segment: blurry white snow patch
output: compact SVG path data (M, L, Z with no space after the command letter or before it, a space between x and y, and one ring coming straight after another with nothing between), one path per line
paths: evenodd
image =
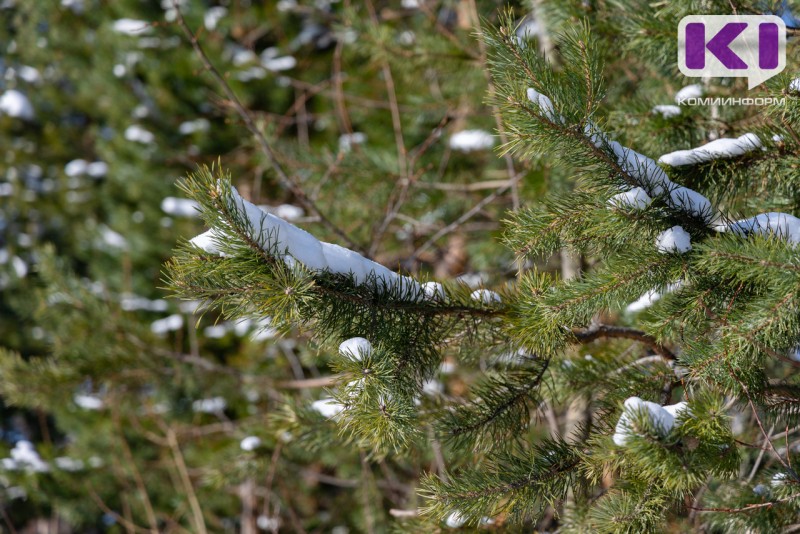
M182 328L184 323L183 315L178 314L173 314L162 319L157 320L151 323L151 331L157 335L164 335L172 331L176 331Z
M226 400L222 397L211 397L213 398L200 399L193 402L192 407L193 411L199 413L218 413L224 411L227 406Z
M675 117L681 115L681 110L679 106L673 105L657 105L652 108L651 112L654 114L659 114L666 119Z
M800 92L800 78L794 78L790 83L788 87L789 91L798 92Z
M41 75L37 69L33 67L26 65L20 65L16 70L16 76L28 83L33 84L37 84L42 80Z
M264 79L266 76L266 72L264 68L260 66L255 66L235 74L237 79L243 82L248 82L253 80Z
M161 203L161 209L166 213L173 216L194 217L199 217L199 204L195 200L183 198L171 197L165 197Z
M678 103L685 99L702 97L704 93L704 87L700 84L692 84L684 87L677 92L675 96L675 102Z
M437 380L431 379L423 382L422 387L422 392L427 395L434 396L444 393L444 384Z
M11 266L18 279L25 278L28 273L28 267L24 260L23 260L18 256L14 255L11 259Z
M82 470L84 468L84 464L82 460L78 459L74 459L69 457L58 457L54 459L55 465L58 469L69 472L73 472Z
M231 329L227 323L223 323L218 325L212 325L205 328L203 332L205 337L212 339L219 339L224 337Z
M144 21L127 18L123 18L115 21L112 26L113 31L123 34L130 35L140 35L151 32L152 28L148 22Z
M617 194L611 197L608 201L608 205L619 208L626 209L644 210L652 201L652 200L642 187L636 187L628 191Z
M283 56L278 56L278 49L274 47L271 47L264 50L261 54L260 58L262 66L268 70L274 72L278 72L292 69L297 65L297 61L294 57L289 55Z
M166 300L162 299L151 300L147 298L131 294L125 294L120 299L120 306L125 311L135 311L140 310L158 312L165 312L168 308L168 303Z
M259 529L266 531L276 531L280 528L281 522L279 517L270 517L266 515L259 515L256 521L256 524Z
M449 145L451 149L463 152L470 152L488 149L495 145L495 141L494 136L490 133L483 130L475 129L470 130L466 130L455 133L450 137Z
M74 14L79 14L83 12L84 8L84 4L83 0L61 0L60 5L65 8L72 10Z
M101 178L107 175L109 168L108 164L102 161L96 161L89 163L86 167L86 174L93 178Z
M346 340L339 345L339 353L343 356L359 361L366 357L372 356L372 345L368 340L362 337L355 337Z
M41 459L33 444L27 440L19 440L10 451L10 458L6 458L2 459L2 468L8 470L27 470L35 472L45 472L49 471L49 465Z
M138 142L144 144L150 144L154 142L155 138L153 133L138 125L131 125L125 130L124 135L125 139L132 142Z
M362 144L366 142L367 138L366 134L362 132L354 132L352 133L344 134L340 136L339 141L339 147L340 151L345 152L349 152L353 145L358 145Z
M240 448L245 451L253 451L261 445L261 439L256 436L248 436L241 440L240 444Z
M277 4L277 10L281 12L286 12L291 10L297 7L297 0L280 0Z
M102 409L104 407L104 403L102 399L98 397L93 395L83 394L75 394L73 398L74 403L79 407L85 410L93 411Z
M34 116L34 111L32 105L27 96L17 90L11 89L4 92L0 97L0 113L16 118L28 121L33 120Z
M681 227L677 225L660 233L656 240L656 246L658 251L662 253L670 253L675 252L684 253L692 250L690 235Z
M279 332L271 327L271 320L268 316L257 320L249 319L240 319L234 323L233 328L234 333L239 337L243 337L249 333L251 341L261 341L275 338Z
M197 132L204 131L208 131L210 127L210 123L207 119L203 118L199 118L191 121L185 121L179 125L179 133L183 135L189 135Z
M319 413L326 418L330 418L334 417L343 411L345 407L334 399L332 398L318 400L312 403L311 408Z
M404 9L419 9L421 5L424 0L401 0L401 7Z
M227 8L220 6L216 6L208 9L204 15L204 24L207 30L211 31L215 30L219 22L228 12Z
M234 66L243 66L247 64L258 62L258 57L253 50L237 46L229 48L228 52L230 59Z
M122 235L103 224L100 228L102 242L106 245L113 248L124 249L127 247L127 241Z

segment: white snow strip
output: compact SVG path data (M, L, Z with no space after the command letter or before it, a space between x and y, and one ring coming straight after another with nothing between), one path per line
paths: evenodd
M737 221L722 229L728 230L741 236L746 236L749 234L755 234L765 236L772 234L788 242L793 245L800 243L800 219L791 215L778 212L771 212L758 215L750 218Z
M129 35L140 35L150 32L152 28L149 23L145 21L126 18L123 18L115 21L112 26L113 32Z
M463 152L470 152L484 150L491 148L496 143L493 135L483 130L474 129L457 132L453 134L448 142L451 149Z
M293 69L297 64L297 60L292 56L283 56L271 58L264 58L262 55L261 62L262 66L266 69L273 72L279 72Z
M381 265L365 258L352 250L333 244L318 241L314 236L274 215L265 212L250 202L241 197L236 189L231 187L232 208L247 220L253 232L252 239L268 252L272 252L276 249L279 254L288 254L311 270L328 272L345 275L352 274L357 284L362 285L369 280L382 281L389 288L401 288L409 293L412 299L422 295L422 290L418 283L409 277L401 276Z
M98 397L93 395L81 394L75 394L73 398L74 403L79 407L85 410L93 411L102 409L104 407L104 403L102 399Z
M372 356L372 345L368 340L362 337L355 337L346 340L339 345L339 353L343 356L348 357L354 360L359 361L366 357Z
M670 253L674 252L685 253L692 249L690 236L681 226L675 226L660 233L656 240L656 247L659 252L664 253Z
M692 165L719 159L730 158L742 155L755 149L761 147L761 141L754 133L747 133L735 139L729 138L723 138L712 141L700 147L687 150L681 150L669 153L661 156L658 161L661 163L672 166L679 166Z

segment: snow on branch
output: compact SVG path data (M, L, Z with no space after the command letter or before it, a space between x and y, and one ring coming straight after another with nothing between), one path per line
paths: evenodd
M761 140L754 133L747 133L735 139L723 138L694 149L677 151L663 155L656 161L607 137L593 122L587 121L583 134L594 146L611 153L620 169L634 181L634 187L609 199L609 206L622 208L645 209L652 198L661 197L673 209L702 220L710 226L715 219L716 212L708 198L696 191L672 182L658 163L673 166L688 165L723 158L736 157L761 147ZM794 245L800 244L800 219L788 214L773 212L759 215L715 228L720 231L731 231L743 237L752 234L767 235L772 234ZM657 246L663 252L675 251L685 252L691 249L689 236L681 227L674 227L658 237ZM552 101L546 96L530 88L526 91L528 98L539 107L545 117L555 123L563 123L563 118L555 114ZM676 228L680 229L676 236Z
M633 179L636 185L630 192L642 199L648 198L663 197L665 201L671 208L710 223L715 215L710 201L706 197L695 191L675 183L670 180L664 170L652 159L615 141L610 140L594 123L588 122L584 129L584 134L597 148L610 150L621 170ZM639 189L643 190L644 196L639 193Z
M746 219L740 220L723 227L723 231L728 230L738 235L745 237L751 234L766 236L773 234L779 238L785 240L789 243L796 246L800 241L800 219L791 215L778 212L771 212L762 214Z
M348 275L352 275L357 285L374 284L380 289L401 289L406 298L415 300L423 298L426 294L420 284L410 277L400 275L379 264L364 257L356 252L338 245L317 240L313 235L282 219L265 211L242 197L232 185L229 194L224 195L229 208L243 219L251 239L263 250L269 254L278 253L285 263L292 267L297 261L311 271ZM193 238L190 242L209 253L222 255L219 245L222 239L217 231L211 230Z
M698 164L719 159L736 157L761 147L761 140L754 133L747 133L735 139L723 138L712 141L700 147L687 150L679 150L661 156L658 162L674 167Z

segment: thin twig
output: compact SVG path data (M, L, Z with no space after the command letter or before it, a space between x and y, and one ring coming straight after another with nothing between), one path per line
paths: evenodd
M166 428L166 437L172 451L174 459L183 487L186 492L190 507L192 511L192 516L195 527L198 534L207 534L204 516L188 472L186 464L174 431L170 428Z

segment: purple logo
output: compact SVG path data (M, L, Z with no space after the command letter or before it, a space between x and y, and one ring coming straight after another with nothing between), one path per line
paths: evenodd
M696 15L686 17L681 20L678 30L678 62L680 70L683 74L693 77L747 77L750 90L785 69L786 28L783 20L776 16L769 15L759 16L726 16Z

